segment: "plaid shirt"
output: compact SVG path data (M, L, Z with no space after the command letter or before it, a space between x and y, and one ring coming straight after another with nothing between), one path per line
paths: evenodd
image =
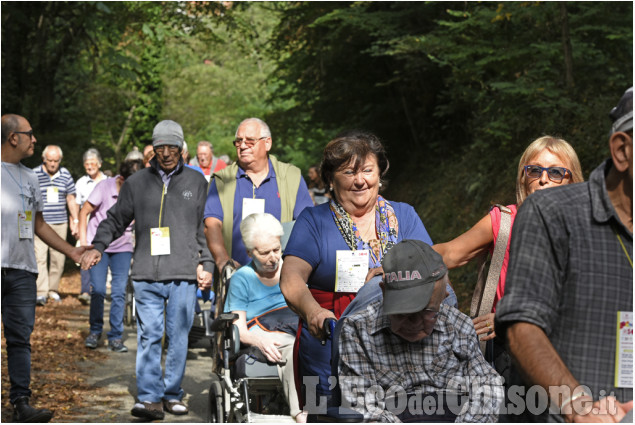
M619 233L621 239L631 258L633 249L632 233L621 223L608 196L604 176L613 163L608 160L593 171L588 182L563 186L533 193L519 209L514 226L505 294L498 306L496 314L497 336L505 337L505 327L516 321L532 323L543 330L569 370L581 385L588 385L595 399L612 392L621 403L633 399L633 388L616 388L614 384L617 320L617 311L633 311L633 270L615 232ZM542 416L539 421L557 418ZM516 375L513 383L520 383L520 377Z
M437 403L446 395L454 393L467 394L466 401L458 413L457 422L496 422L498 410L503 401L502 379L487 363L482 356L472 321L468 317L452 307L441 305L439 315L432 334L417 342L409 342L391 332L389 318L383 315L382 300L370 303L367 308L344 319L340 339L340 360L338 369L343 403L364 414L364 421L399 422L399 418L387 408L386 397L393 391L404 391L410 395L414 393L433 394Z

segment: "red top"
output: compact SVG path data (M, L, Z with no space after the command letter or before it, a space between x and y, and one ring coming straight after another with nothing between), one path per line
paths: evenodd
M217 162L216 166L213 172L216 172L221 170L227 166L227 165L222 159L218 159ZM211 161L209 167L202 167L199 162L199 166L203 171L204 175L206 175L206 176L211 174Z

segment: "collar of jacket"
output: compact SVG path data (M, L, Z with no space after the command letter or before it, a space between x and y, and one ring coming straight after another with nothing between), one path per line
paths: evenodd
M159 171L160 167L158 163L157 157L153 157L150 161L151 168L153 172L160 176ZM174 172L174 175L181 173L184 167L184 162L182 158L183 157L180 157L177 164L176 169Z

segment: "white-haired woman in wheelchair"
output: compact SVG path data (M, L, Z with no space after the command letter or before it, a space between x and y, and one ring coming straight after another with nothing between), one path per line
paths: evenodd
M273 215L266 213L256 213L248 216L241 222L240 229L244 243L251 261L233 273L223 311L238 314L238 318L234 323L239 330L241 344L257 347L267 360L277 365L285 396L289 404L291 416L298 422L306 422L306 416L300 409L294 380L293 357L293 347L297 330L298 318L288 307L279 287L280 273L282 262L281 238L283 231L281 224Z

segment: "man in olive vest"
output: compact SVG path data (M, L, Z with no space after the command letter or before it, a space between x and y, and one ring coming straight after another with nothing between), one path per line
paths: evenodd
M304 208L313 205L305 182L299 169L292 165L278 161L274 156L268 154L272 146L271 132L267 124L258 118L247 118L240 123L236 132L234 143L237 153L237 162L214 174L207 198L204 215L207 243L219 271L232 258L237 267L250 261L240 233L239 225L243 218L253 213L264 212L272 214L283 223L294 221Z

